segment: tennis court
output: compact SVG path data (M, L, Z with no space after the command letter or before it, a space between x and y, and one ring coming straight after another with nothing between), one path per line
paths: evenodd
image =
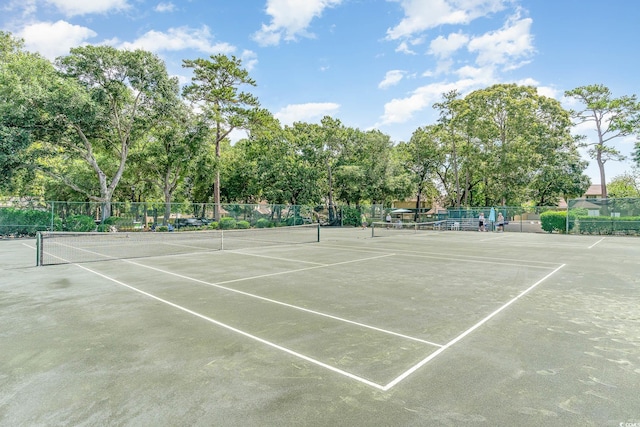
M208 246L194 236L184 241L169 241L180 233L151 233L162 239L146 242L90 243L80 250L92 256L77 262L36 267L36 240L0 241L0 314L3 327L0 336L0 425L328 425L361 426L483 425L566 426L640 424L640 264L640 245L636 238L512 233L490 233L419 230L382 233L384 237L372 237L371 230L321 228L319 242L311 235L272 245L270 235L256 239L233 238ZM158 248L166 244L180 250L165 256ZM57 243L66 247L79 247L79 242Z

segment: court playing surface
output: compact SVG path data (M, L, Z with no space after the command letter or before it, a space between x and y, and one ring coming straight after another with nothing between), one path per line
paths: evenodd
M537 234L422 231L372 237L370 230L321 228L321 242L272 246L267 242L238 249L203 251L36 267L35 239L0 241L0 348L0 425L174 425L447 426L472 425L565 426L640 425L640 241L636 238Z

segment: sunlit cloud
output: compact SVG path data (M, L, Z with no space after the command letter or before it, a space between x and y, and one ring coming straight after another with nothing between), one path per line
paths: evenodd
M281 40L289 41L293 41L300 37L314 37L314 35L308 31L308 28L314 18L320 17L326 8L334 7L340 5L343 0L307 0L301 1L279 0L267 0L266 12L271 18L270 24L262 24L261 29L252 35L253 40L263 46L274 45L279 44Z
M292 104L283 108L273 115L283 124L290 125L297 121L309 122L316 121L328 115L333 115L338 112L340 105L335 103L307 103L303 104Z
M85 44L87 40L97 36L96 32L86 27L71 24L62 20L55 22L40 22L25 26L17 35L24 39L27 50L36 51L52 61L56 57L68 54L71 48Z

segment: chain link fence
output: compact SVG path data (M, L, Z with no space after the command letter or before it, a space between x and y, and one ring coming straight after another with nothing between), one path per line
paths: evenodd
M10 198L0 200L0 236L33 236L38 231L131 231L196 229L225 227L223 228L276 227L316 223L336 226L359 225L362 213L368 218L381 218L383 210L381 205L351 207L347 206L306 206L300 205L223 203L217 208L215 204L183 202L179 203L149 202L127 202L109 203L110 216L103 220L104 204L93 202L44 201L32 198Z

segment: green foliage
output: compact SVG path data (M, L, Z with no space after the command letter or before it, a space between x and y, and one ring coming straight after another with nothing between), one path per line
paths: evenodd
M96 231L99 232L110 232L111 230L111 226L107 224L103 223L101 223L96 227Z
M582 216L577 218L579 233L584 234L604 235L621 234L627 234L636 235L640 234L640 217L606 217L600 216L596 217L592 216Z
M576 124L591 123L597 135L597 141L583 144L589 147L588 152L589 156L596 160L600 174L603 178L603 198L608 197L607 186L605 176L605 163L610 160L617 161L623 160L624 156L614 145L611 141L617 138L625 137L640 132L640 106L635 95L614 98L609 88L601 84L593 84L576 88L565 92L566 97L574 98L582 104L582 109L578 111L572 111L572 116Z
M232 229L236 228L237 223L235 219L231 217L224 217L220 219L219 224L219 228L224 230L225 229Z
M554 232L566 233L567 223L567 215L566 211L547 211L540 214L541 228L549 233ZM569 230L573 229L575 221L572 220L576 217L570 214Z
M570 136L570 115L555 100L539 95L534 87L504 84L477 90L462 98L455 91L444 95L443 102L435 105L441 119L416 130L409 142L396 144L379 130L363 131L345 126L336 118L325 116L319 124L299 122L283 127L245 88L256 86L238 58L222 55L184 61L184 68L191 68L193 78L181 95L177 80L169 77L161 60L150 52L91 45L74 48L54 64L41 56L24 51L23 43L0 31L0 187L16 189L18 194L45 194L49 200L98 200L105 204L101 211L108 218L112 200L189 200L207 202L247 203L257 200L296 205L339 205L386 204L418 194L423 201L440 200L446 205L488 206L503 204L517 205L532 200L539 205L582 194L587 182L575 139ZM631 97L613 99L598 86L567 93L586 104L584 113L593 106L592 96L617 102L632 115L611 121L611 129L631 133L636 115ZM231 145L228 134L237 129L247 129L249 137ZM349 212L343 218L345 224L355 224ZM184 101L203 106L193 111ZM333 223L337 216L332 208L328 216ZM172 214L164 210L164 224ZM209 217L220 218L218 210Z
M302 225L305 223L304 219L298 216L294 216L286 219L285 224L287 226Z
M636 169L634 171L625 173L616 177L609 182L607 188L608 197L613 198L636 198L640 197L640 170Z
M361 210L356 208L347 206L342 208L342 220L344 225L360 226Z
M68 217L67 217L64 223L64 231L82 232L86 232L95 231L96 227L94 220L92 217L85 215L73 215Z
M273 225L273 223L267 219L265 218L261 218L256 221L256 227L259 228L265 228L272 227Z
M110 216L112 217L105 218L102 222L101 224L108 225L108 226L117 224L119 220L119 218L115 216Z
M51 228L51 213L47 211L29 209L29 210L13 208L0 208L0 235L33 236L37 231L48 230ZM54 230L62 230L61 221L57 216L54 220Z
M249 222L244 220L239 220L241 221L237 221L236 226L237 229L248 229L250 228L250 224Z
M159 232L167 232L169 231L168 226L164 225L156 227L156 231Z
M212 221L205 227L210 230L214 230L219 228L219 223L215 221Z

